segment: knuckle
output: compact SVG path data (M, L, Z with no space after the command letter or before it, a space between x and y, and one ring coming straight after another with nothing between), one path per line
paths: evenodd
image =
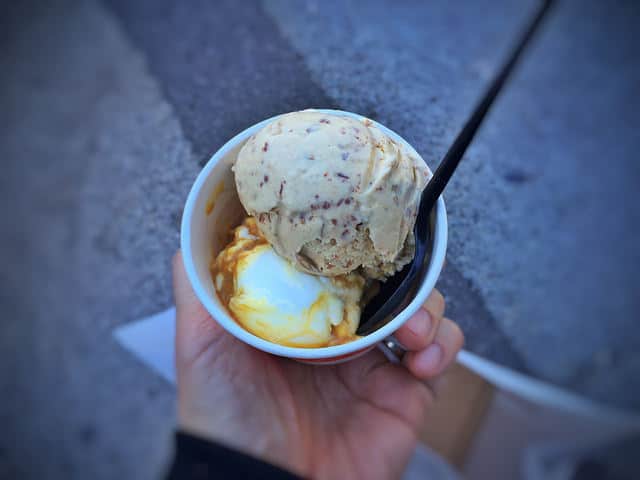
M463 346L465 342L464 334L458 324L449 318L444 318L445 321L450 332L450 336L453 345L456 352L460 350Z
M444 297L440 291L436 289L433 290L434 301L437 306L443 309L444 309L446 303Z

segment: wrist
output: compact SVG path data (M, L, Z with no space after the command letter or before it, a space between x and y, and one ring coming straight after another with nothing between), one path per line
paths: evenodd
M212 442L207 439L181 431L177 431L175 437L175 456L167 480L178 480L188 478L203 478L215 473L216 478L271 478L281 480L295 480L301 478L287 470L265 461L226 446L218 442Z
M278 439L279 435L271 429L257 430L251 426L250 417L230 414L219 410L212 414L210 405L205 411L193 406L187 406L180 402L178 413L178 428L184 432L225 446L229 448L269 463L298 475L304 475L302 465L298 462L294 462L284 438Z

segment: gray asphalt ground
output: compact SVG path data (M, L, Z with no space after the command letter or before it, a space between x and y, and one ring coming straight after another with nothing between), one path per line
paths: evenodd
M112 341L112 328L167 307L171 303L169 262L178 244L178 227L184 198L203 161L234 133L269 115L312 106L349 109L379 120L411 141L429 164L435 167L535 3L531 1L421 2L366 2L271 2L67 1L47 6L16 5L8 7L0 28L0 151L4 160L0 183L0 210L3 214L0 284L1 335L0 478L156 478L165 466L174 418L172 389ZM640 409L640 332L635 324L640 300L636 269L640 265L638 184L640 169L637 159L640 68L637 58L639 6L636 2L593 2L561 2L488 119L446 194L451 232L448 265L439 285L449 301L450 313L464 328L471 351L611 406Z

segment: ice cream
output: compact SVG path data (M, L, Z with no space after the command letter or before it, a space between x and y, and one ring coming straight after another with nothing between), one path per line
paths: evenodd
M395 273L412 259L414 251L413 230L421 193L428 179L428 171L424 162L413 149L390 138L366 119L359 120L310 110L283 115L250 138L240 151L234 167L236 185L239 197L248 214L257 219L259 229L278 254L288 260L299 270L317 275L330 276L342 275L357 270L369 278L383 279Z
M390 138L370 121L309 110L281 116L251 137L242 148L233 167L238 196L249 217L234 232L233 239L213 260L211 270L215 288L221 301L239 324L257 336L278 344L297 347L322 347L346 342L355 339L365 292L371 294L371 279L383 280L397 272L412 259L414 252L413 228L421 193L428 179L428 168L415 150Z
M308 274L295 269L287 260L277 255L258 229L254 218L247 218L243 224L235 229L233 240L218 254L211 267L215 287L219 297L236 321L247 330L264 339L284 345L296 347L319 347L343 343L354 339L360 316L360 301L366 280L356 273L328 278Z

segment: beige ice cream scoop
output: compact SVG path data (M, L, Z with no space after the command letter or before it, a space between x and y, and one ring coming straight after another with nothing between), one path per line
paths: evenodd
M236 185L240 200L249 214L257 218L260 230L276 251L302 271L328 276L342 275L361 267L365 275L371 278L382 279L392 275L410 261L413 255L413 229L421 194L428 180L429 173L423 160L412 148L391 139L369 121L308 110L281 116L250 138L240 151L234 167Z

